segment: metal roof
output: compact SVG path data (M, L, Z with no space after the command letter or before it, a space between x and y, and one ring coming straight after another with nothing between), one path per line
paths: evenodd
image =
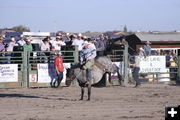
M180 41L180 33L135 33L136 36L142 41Z

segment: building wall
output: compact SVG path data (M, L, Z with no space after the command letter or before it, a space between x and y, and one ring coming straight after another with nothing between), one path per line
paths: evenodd
M150 45L152 49L153 48L179 48L180 50L180 45ZM136 49L137 47L137 49L145 45L137 45Z

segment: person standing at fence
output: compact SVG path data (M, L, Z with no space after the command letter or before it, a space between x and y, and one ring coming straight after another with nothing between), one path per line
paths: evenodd
M64 43L66 42L64 42L62 37L58 36L56 37L56 41L53 42L52 46L54 46L57 51L60 51L61 50L61 46L67 45Z
M6 49L7 53L5 54L7 57L7 63L10 64L12 62L10 62L13 50L14 46L16 46L16 42L14 37L12 37L10 42L8 44Z
M1 37L0 40L0 57L3 57L4 56L5 46L3 40L4 38ZM0 63L4 63L4 58L0 58Z
M132 76L133 74L133 79L134 79L136 83L135 87L139 87L141 84L139 78L140 64L140 58L139 53L134 53L134 63L130 64L130 68L131 66L133 69Z
M104 52L106 48L105 49L106 45L106 41L103 35L103 34L99 36L99 38L96 43L97 55L98 56L104 56Z
M63 74L64 70L63 60L61 56L61 54L62 53L58 52L56 57L54 61L55 71L56 69L57 78L54 82L54 83L50 83L54 85L51 86L55 87L55 84L57 81L57 88L59 86L63 78Z
M40 52L40 57L41 55L40 59L42 59L39 61L47 63L48 61L47 55L48 56L49 56L50 46L47 38L46 38L44 39L43 39L41 44L40 45L41 51L42 51L44 52Z
M74 39L72 45L77 45L78 46L78 50L81 51L83 47L84 40L82 38L82 34L80 32L77 37L77 39Z
M20 35L20 40L17 42L19 46L24 46L26 43L24 39L24 36L22 35Z
M140 57L145 57L146 58L145 50L144 50L141 46L138 50L139 53L138 53Z
M52 46L50 50L50 54L49 63L54 63L54 60L56 56L56 52L57 52L54 46Z
M24 50L28 51L32 51L33 50L31 42L31 39L27 39L26 42L26 43L23 47Z
M41 51L50 51L50 46L47 38L43 39L41 44L40 45Z
M73 41L74 41L75 37L74 35L69 35L71 36L67 36L68 40L67 42L66 40L66 45L70 45L68 46L72 45Z
M16 46L16 42L14 37L12 37L10 42L9 42L7 47L6 50L6 51L11 52L13 51L14 46Z
M147 41L145 46L144 44L143 50L144 48L145 56L150 56L151 54L151 48L150 44L152 44L148 41Z
M169 62L170 62L170 69L169 67L170 71L170 76L171 80L177 80L178 78L178 72L177 74L178 68L178 59L176 55L175 57L175 53L174 55L173 51L170 52L172 52L171 55L172 55Z
M1 52L5 51L5 47L4 43L3 38L0 38L0 52Z

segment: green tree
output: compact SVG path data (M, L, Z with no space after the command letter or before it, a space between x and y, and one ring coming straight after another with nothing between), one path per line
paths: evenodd
M27 27L23 25L18 25L20 26L14 26L12 29L17 32L30 32L30 29Z

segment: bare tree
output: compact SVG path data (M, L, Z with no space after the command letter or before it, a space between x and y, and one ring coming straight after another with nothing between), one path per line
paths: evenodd
M20 26L14 26L12 29L17 32L30 32L30 29L27 27L23 25L18 25Z

